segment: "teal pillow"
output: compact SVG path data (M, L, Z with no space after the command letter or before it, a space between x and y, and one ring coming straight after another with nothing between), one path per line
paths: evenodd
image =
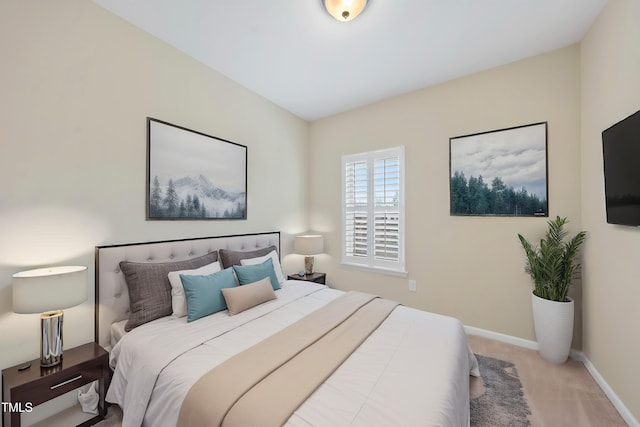
M270 258L260 264L240 266L236 265L232 266L238 278L240 285L250 284L258 281L266 277L270 277L271 284L274 290L280 289L280 285L275 272L272 259Z
M223 310L227 308L226 302L222 294L221 289L237 286L234 274L232 268L228 268L224 270L216 272L210 275L202 276L186 275L180 274L180 278L184 289L187 305L187 322L191 322L200 318Z

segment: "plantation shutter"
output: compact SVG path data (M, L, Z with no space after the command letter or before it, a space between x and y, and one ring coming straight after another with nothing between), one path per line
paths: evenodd
M399 237L400 227L399 220L400 212L399 208L400 180L399 158L397 156L381 159L375 159L374 165L374 258L378 260L399 261Z
M366 257L368 254L368 210L367 204L368 200L368 182L367 161L353 161L346 164L345 203L345 245L347 256L360 257Z
M403 192L404 174L403 170L404 160L404 147L345 156L343 158L343 263L363 267L404 272L404 258L403 225L404 207Z

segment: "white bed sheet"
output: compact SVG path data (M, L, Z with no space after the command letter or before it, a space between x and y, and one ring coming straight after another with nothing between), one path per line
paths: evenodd
M126 324L128 320L127 319L115 322L111 325L110 332L110 345L108 350L112 349L123 336L127 333L125 329Z
M385 321L309 398L289 419L286 426L400 426L467 426L469 422L469 374L477 375L477 362L468 346L463 327L457 319L400 306L395 309ZM176 423L182 401L192 384L210 369L232 356L291 324L343 293L311 282L287 281L277 293L278 298L235 316L230 316L224 311L188 324L185 318L166 317L137 328L124 336L111 352L111 364L116 368L106 399L123 407L123 426L172 426Z

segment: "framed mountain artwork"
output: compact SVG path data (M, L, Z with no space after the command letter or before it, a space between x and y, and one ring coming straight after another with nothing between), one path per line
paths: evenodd
M547 122L542 122L516 127L450 138L450 215L457 216L548 216Z
M147 117L147 220L168 220L247 219L247 147L239 144L152 118Z

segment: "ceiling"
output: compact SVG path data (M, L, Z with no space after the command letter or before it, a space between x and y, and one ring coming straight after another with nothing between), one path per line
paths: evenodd
M338 22L325 11L320 0L92 0L103 7L305 120L311 121L425 87L572 44L581 40L605 4L607 0L369 0L369 5L357 19L348 23Z

